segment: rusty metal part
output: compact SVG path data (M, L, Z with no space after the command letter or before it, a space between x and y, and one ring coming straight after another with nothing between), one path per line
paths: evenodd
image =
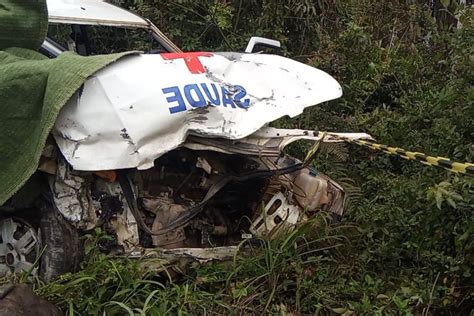
M137 220L128 205L121 187L118 182L109 182L99 177L95 182L95 189L105 194L108 199L114 201L114 203L100 203L100 205L96 205L96 209L100 211L101 218L107 228L109 228L116 233L117 243L127 252L132 251L139 243L139 237ZM110 212L112 214L103 214L106 212Z
M208 191L205 197L196 205L192 207L185 212L182 213L164 228L158 231L153 232L142 222L142 226L138 220L138 222L143 230L151 235L159 235L168 233L186 224L203 210L203 206L218 192L229 183L233 181L241 181L241 182L255 178L272 176L295 172L304 166L300 163L296 163L296 164L283 168L271 170L260 170L254 171L238 176L228 175L215 182ZM131 205L135 204L132 190L125 187L130 186L129 180L122 180L121 184L128 202ZM130 192L128 198L126 190ZM138 207L136 212L138 213Z
M231 181L232 177L226 177L215 183L211 187L204 198L199 203L182 213L164 228L161 229L154 232L146 225L141 217L137 203L137 199L133 191L130 181L125 173L119 171L119 181L125 196L127 203L136 219L139 226L143 231L152 236L161 235L166 234L188 223L189 221L200 213L204 205L221 189L228 183Z
M150 197L146 198L142 198L141 201L144 209L156 215L151 229L153 233L164 228L178 216L182 213L186 211L185 207L183 205L175 204L174 201L166 197ZM186 238L183 227L180 227L170 232L162 235L156 235L152 236L152 241L153 245L165 248L179 248L184 246L184 241Z

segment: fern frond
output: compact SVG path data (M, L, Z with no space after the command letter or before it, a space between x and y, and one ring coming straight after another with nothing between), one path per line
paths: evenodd
M349 153L348 148L345 143L322 143L320 149L320 154L324 154L325 155L333 161L336 162L343 162L347 161L349 157Z

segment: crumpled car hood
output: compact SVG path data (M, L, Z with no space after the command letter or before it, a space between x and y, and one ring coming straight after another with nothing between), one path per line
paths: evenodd
M182 144L188 135L234 139L240 139L255 132L268 123L286 115L293 117L303 112L304 108L342 96L341 87L334 78L322 71L290 59L275 55L226 53L172 53L157 55L138 55L127 57L103 69L87 80L82 89L75 94L62 110L53 130L53 134L62 153L75 170L106 170L128 168L146 169L152 167L155 159Z

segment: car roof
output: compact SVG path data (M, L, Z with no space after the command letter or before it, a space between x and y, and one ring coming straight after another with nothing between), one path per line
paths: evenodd
M146 28L150 25L147 20L124 9L101 0L47 0L47 3L50 23L71 24L99 25L142 28Z

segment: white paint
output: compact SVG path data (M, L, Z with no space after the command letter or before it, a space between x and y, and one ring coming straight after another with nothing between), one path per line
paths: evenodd
M255 54L216 53L199 59L205 69L202 73L191 73L183 58L166 60L161 55L138 55L126 57L102 70L85 82L82 93L76 93L61 112L54 128L53 133L61 151L75 170L106 170L128 168L146 169L152 167L154 159L183 144L188 135L229 139L241 139L254 133L267 124L286 115L293 117L302 113L305 108L340 97L342 93L340 86L334 78L322 71L290 59L275 55ZM209 106L194 108L186 103L186 111L170 114L170 107L176 106L177 102L167 102L174 93L164 93L163 89L175 86L182 92L185 86L190 84L205 85L212 91L212 84L219 88L224 87L229 91L229 98L238 98L240 90L235 88L237 84L246 88L247 94L242 100L248 99L250 106L246 108L217 106ZM190 96L197 99L195 91Z
M66 23L75 24L98 25L121 26L130 26L148 28L148 22L144 19L126 10L101 0L47 0L49 20L50 23Z
M259 44L267 45L268 46L272 46L276 48L281 48L281 44L279 41L262 37L252 37L249 41L245 50L245 53L252 53L255 46Z
M273 239L281 233L288 233L292 231L299 220L301 216L301 211L298 206L290 204L282 192L277 192L265 206L264 210L262 212L252 223L249 230L256 236L262 237L270 235ZM270 214L270 210L273 206L277 208ZM279 201L279 207L277 202L277 201Z

